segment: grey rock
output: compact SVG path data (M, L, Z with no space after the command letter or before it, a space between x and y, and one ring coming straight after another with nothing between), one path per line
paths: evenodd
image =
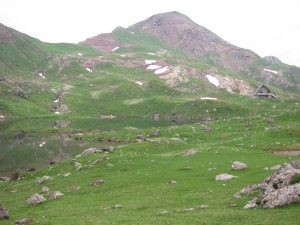
M103 156L105 157L102 157L96 160L91 164L94 165L95 165L102 162L107 160L107 157Z
M193 149L189 149L184 151L180 154L184 156L193 155L197 153L197 150Z
M6 209L2 206L0 204L0 220L8 219L9 218L9 214Z
M65 195L64 194L58 191L53 192L50 196L49 199L49 200L53 200L57 198L58 197Z
M236 162L233 162L232 167L232 169L236 171L243 170L247 169L247 165L244 163L238 161L234 161Z
M51 177L49 176L44 176L41 178L37 178L36 180L36 184L39 185L43 183L43 182L51 179Z
M216 176L215 179L217 181L222 181L229 180L234 178L238 178L238 176L236 176L228 174L220 174Z
M102 184L103 182L104 184L104 180L100 179L98 179L94 181L91 183L91 186L98 186Z
M33 222L33 219L29 218L24 218L26 219L17 220L14 224L14 225L18 225L27 224Z
M49 188L47 186L43 186L40 192L41 194L49 192Z
M157 131L152 131L154 132L150 133L150 137L157 137L161 135L160 130L155 130Z
M103 146L105 147L101 147L101 150L105 152L111 152L115 149L114 148L113 146Z
M4 177L0 177L0 182L4 181L8 181L12 180L8 177L6 177L2 176Z
M297 184L286 186L279 189L263 195L259 203L259 205L263 208L273 208L300 202L300 183L297 183Z
M99 152L100 151L96 148L88 148L90 149L85 149L82 153L83 157L84 156L92 154Z
M46 201L46 200L43 195L37 194L32 195L28 200L27 198L27 204L30 205L35 205Z

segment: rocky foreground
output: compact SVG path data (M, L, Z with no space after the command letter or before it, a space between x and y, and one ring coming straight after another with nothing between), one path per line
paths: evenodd
M243 208L254 208L258 207L265 208L274 208L282 206L300 202L300 160L296 160L284 164L280 166L276 166L272 169L278 170L277 172L271 175L264 179L261 183L253 185L248 186L244 188L234 195L235 198L240 198L242 194L251 192L255 190L259 190L259 196L253 199L246 204Z

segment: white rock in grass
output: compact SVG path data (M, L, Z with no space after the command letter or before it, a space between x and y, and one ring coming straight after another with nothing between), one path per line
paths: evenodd
M234 178L238 178L238 176L236 176L228 174L220 174L216 176L215 179L216 181L220 181L229 180Z
M234 161L236 162L233 162L232 167L232 169L237 171L242 170L243 170L247 169L247 165L244 163L238 161Z
M145 60L145 64L148 65L152 64L156 62L156 60Z
M52 193L49 198L51 200L53 200L60 196L63 196L64 194L58 191L56 191Z
M86 68L87 71L89 72L93 72L90 68Z
M168 66L165 66L165 67L155 70L155 72L154 73L158 75L161 74L165 73L169 71Z
M34 205L47 201L43 196L44 195L35 194L33 195L28 199L27 200L27 204L30 205Z
M211 75L207 75L205 76L208 80L208 81L218 87L219 85L219 80Z

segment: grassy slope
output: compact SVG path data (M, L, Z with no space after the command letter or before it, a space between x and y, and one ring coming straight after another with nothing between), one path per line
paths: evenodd
M2 224L10 224L16 220L27 217L33 218L35 223L44 224L195 224L291 224L298 224L299 204L276 209L262 210L246 210L242 208L245 203L254 197L256 193L245 195L240 199L233 199L232 195L247 185L257 183L273 172L263 169L300 157L289 157L272 155L270 151L286 149L299 149L299 135L300 129L296 121L300 120L299 105L285 103L285 107L279 108L277 113L254 114L247 117L232 117L231 119L212 122L208 125L213 131L204 133L203 125L199 124L165 127L161 127L161 136L157 138L150 138L148 142L121 145L112 153L105 156L109 159L92 167L92 162L104 155L97 154L76 159L84 166L79 172L67 161L62 162L57 165L45 168L32 174L24 174L25 178L18 181L0 183L0 196L1 202L10 212L11 218ZM46 182L51 192L58 190L66 194L56 200L43 203L37 206L27 206L25 201L31 195L40 191L41 187L35 184L35 178L48 175L54 179ZM114 138L135 140L137 135L147 136L153 129L140 129L128 131L96 133L96 138ZM227 173L239 176L240 178L228 181L220 182L214 181L214 177L221 173ZM236 160L248 163L248 169L244 171L231 171L231 163ZM196 149L197 154L189 156L180 156L181 152L191 148ZM104 184L98 187L90 187L91 182L97 179L104 179ZM270 123L265 120L273 115L277 115L274 124ZM84 139L95 139L95 134L86 133ZM68 192L74 185L82 187L79 191ZM110 208L117 204L121 204L124 208L116 209ZM209 205L208 209L201 209L199 205ZM171 180L175 180L177 184L171 185L167 183ZM67 178L61 175L68 172L72 173ZM215 166L216 170L208 170ZM238 205L230 208L230 204ZM193 212L188 210L194 208Z

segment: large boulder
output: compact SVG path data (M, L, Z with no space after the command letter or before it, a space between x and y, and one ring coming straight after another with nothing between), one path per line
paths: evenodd
M290 162L286 163L281 166L278 171L264 179L261 183L244 188L239 192L234 195L234 197L240 197L242 193L250 192L256 189L260 189L259 196L254 199L248 203L245 207L248 208L258 207L265 208L273 208L300 202L300 160Z
M27 200L27 204L30 205L35 205L46 201L47 200L43 197L44 196L39 194L35 194L33 195L28 199Z
M232 169L236 171L243 170L247 169L247 165L244 163L238 161L234 161L236 162L233 162L232 167Z
M9 217L9 214L6 209L2 206L0 204L0 218L1 220L6 219L10 218Z

